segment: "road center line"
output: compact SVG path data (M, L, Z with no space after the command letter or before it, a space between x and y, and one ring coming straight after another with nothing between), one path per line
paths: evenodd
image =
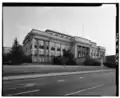
M18 87L8 88L9 89L15 89L27 87L31 87L36 85L36 83L29 83L25 84L21 84L25 86Z
M15 89L27 87L28 86L23 86L21 87L20 87L8 88L6 89Z
M65 96L72 95L83 92L89 90L97 88L103 86L105 84L100 84L102 85L99 85L89 88L84 89L74 92L66 94L65 95Z
M29 93L36 92L40 91L40 89L36 89L38 90L35 90L23 92L13 94L9 94L8 96L19 95Z
M58 80L58 82L64 82L64 80Z
M29 83L25 84L25 87L31 87L36 85L36 83Z
M85 77L80 77L80 79L83 79Z

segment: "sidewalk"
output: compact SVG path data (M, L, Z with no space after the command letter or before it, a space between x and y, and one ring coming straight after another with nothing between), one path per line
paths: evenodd
M53 73L68 72L82 71L97 70L110 69L105 67L99 66L61 66L55 65L57 66L53 65L55 66L47 65L39 65L35 66L37 65L33 66L35 65L29 66L16 66L18 65L13 66L9 66L3 65L3 76L14 76L18 75L16 76L21 75L36 74L44 74Z
M3 80L7 80L20 79L32 78L36 78L40 77L38 78L43 77L44 77L48 76L46 77L51 76L55 76L68 75L79 74L92 73L97 72L101 72L112 71L114 70L110 69L108 70L97 70L85 71L81 71L71 72L67 72L55 73L41 74L32 74L26 75L12 76L5 76L4 75Z

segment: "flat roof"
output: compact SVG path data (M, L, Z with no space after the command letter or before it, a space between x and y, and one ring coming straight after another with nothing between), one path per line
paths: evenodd
M71 37L74 37L63 33L61 33L53 30L47 29L46 29L45 32L51 32L59 34L64 35Z

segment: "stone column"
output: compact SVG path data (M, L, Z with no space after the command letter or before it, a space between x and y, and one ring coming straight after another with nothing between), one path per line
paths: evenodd
M86 56L86 47L84 47L84 56Z
M57 43L55 43L55 56L57 56Z
M61 56L63 56L62 53L62 44L60 44L60 52Z
M80 47L80 58L81 56L81 45Z
M77 58L77 45L76 43L74 49L75 47L75 52L74 50L75 54L75 58Z
M33 57L34 53L34 49L35 43L35 39L33 37L32 41L31 45L32 43L32 50L31 48L32 54Z
M80 46L77 46L77 58L79 58L80 52Z
M46 41L42 42L44 43L44 56L46 56Z
M83 47L81 45L81 57L83 57Z
M83 46L83 56L85 56L85 48Z
M37 40L37 62L39 62L39 41L38 43L39 40L37 38L36 42Z
M49 40L49 56L51 56L51 43L50 45L51 42Z
M32 58L32 62L34 62L33 58L34 60L34 51L35 43L35 39L33 38L31 43L32 45L32 50L31 48L32 53L32 57L30 58Z
M51 45L49 40L48 44L48 48L49 46L48 51L48 60L50 64L51 60L50 62L51 54Z
M61 43L60 45L60 57L61 55Z
M90 53L89 48L89 47L87 47L87 57L89 57L89 53L90 55L89 51Z
M87 56L87 47L85 47L85 56Z
M46 50L47 46L46 48L47 41L44 40L44 62L46 62Z
M101 66L103 67L104 66L103 63L103 58L101 58Z

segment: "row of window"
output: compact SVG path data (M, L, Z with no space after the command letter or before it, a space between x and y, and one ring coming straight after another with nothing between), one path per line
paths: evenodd
M91 51L91 56L97 56L97 54L92 52Z
M44 49L44 46L39 46L39 49ZM53 47L51 47L51 50L54 51L55 51L55 48ZM57 51L61 51L61 49L59 48L57 48ZM46 48L47 51L49 49L48 45ZM37 49L37 45L35 45L36 50Z
M46 46L47 50L49 48L49 44L48 41L38 40L39 41L35 40L34 45L35 43L34 48L38 49L37 48L37 47L41 49L42 49L46 48L43 46ZM55 50L54 46L55 47L58 47L59 49L56 50L60 51L60 46L61 45L56 43L50 42L50 46L53 48L50 50ZM69 48L69 46L62 46L62 48ZM56 45L55 46L55 44L56 44ZM38 47L38 45L39 45L39 46Z
M88 52L80 52L79 50L78 55L78 57L83 57L88 55Z
M40 55L41 55L41 56L45 54L47 57L49 55L49 51L48 50L44 51L46 50L38 50L40 51L35 50L34 51L33 55L37 55L35 56ZM50 51L50 52L52 56L60 54L61 55L64 53L60 51L58 51L54 52L56 51Z
M95 56L104 57L104 53L99 54L99 55L96 53L91 53L91 56Z

